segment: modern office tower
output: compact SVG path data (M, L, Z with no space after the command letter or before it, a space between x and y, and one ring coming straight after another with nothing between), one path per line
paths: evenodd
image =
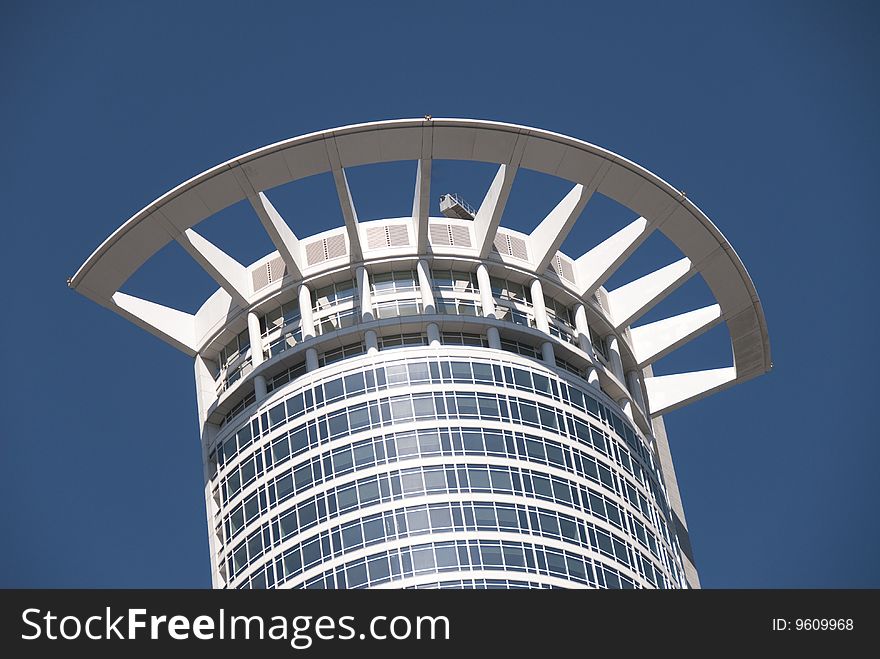
M621 156L579 140L527 127L485 121L424 118L348 126L298 137L242 155L186 181L133 216L98 248L70 281L70 286L194 358L213 584L225 588L410 588L699 587L662 415L771 368L768 334L758 295L739 257L714 225L683 193ZM219 288L193 315L120 292L126 280L156 252L175 239L217 283ZM345 168L401 160L414 163L412 214L360 222ZM196 224L238 201L251 206L277 251L243 266L196 232ZM309 217L283 217L270 201L274 187L327 172L332 174L345 225L309 236ZM509 195L522 168L569 180L570 190L527 235L500 225ZM432 160L481 161L498 165L485 197L473 208L456 195L442 194L439 216L430 216L431 186ZM719 322L727 324L733 353L706 370L654 376L652 364ZM588 224L592 195L608 196L633 212L629 224L578 255L558 251L579 217ZM610 291L603 284L655 229L681 250L680 260ZM713 305L652 322L638 322L659 300L698 273L716 298Z

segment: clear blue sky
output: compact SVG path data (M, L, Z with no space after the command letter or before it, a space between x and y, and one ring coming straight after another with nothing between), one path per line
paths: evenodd
M702 582L707 587L880 586L878 434L871 410L877 402L877 293L878 69L877 12L870 2L606 3L248 3L5 2L0 10L0 100L4 305L2 328L2 456L0 460L0 586L209 586L209 566L191 362L165 344L66 288L65 281L101 241L134 212L190 176L250 149L310 131L363 121L424 115L476 117L527 124L579 137L631 158L683 190L715 221L746 263L767 311L775 372L669 415L667 423ZM179 250L164 250L124 289L192 311L212 284ZM410 163L375 174L354 171L351 182L363 218L406 211L413 178ZM234 208L203 231L242 260L253 260L270 249L254 218ZM326 181L316 180L317 192L301 187L277 195L295 229L341 223ZM565 190L556 183L525 174L503 223L528 230ZM565 246L576 255L627 219L614 204L596 201ZM660 369L721 367L729 356L722 329L690 345ZM437 166L433 193L456 189L478 202L489 171L478 165L459 170ZM669 248L658 237L613 283L667 262ZM700 303L706 293L697 281L668 300L671 308Z

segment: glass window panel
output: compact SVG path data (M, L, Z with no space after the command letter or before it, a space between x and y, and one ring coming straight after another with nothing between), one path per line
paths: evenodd
M375 461L375 457L372 444L370 441L359 445L354 448L354 459L357 466L373 463Z
M356 485L342 488L337 491L337 497L338 505L340 510L346 510L350 508L358 506L357 490Z
M424 474L426 491L446 491L446 481L444 469L432 469L430 470L426 470Z
M503 547L504 562L507 566L516 567L521 567L525 566L524 556L522 547L505 543Z
M373 518L364 522L363 527L364 538L367 543L374 542L385 538L385 527L381 518Z
M350 408L348 414L349 418L349 422L352 432L364 428L369 427L370 423L369 411L367 405L365 404L352 408Z
M436 431L420 431L418 434L418 438L419 450L422 455L428 455L438 453L441 451L441 447L439 435Z
M419 450L416 438L415 433L400 433L396 435L394 440L397 454L398 456L402 457L418 455Z
M352 549L360 546L363 542L363 537L360 523L358 522L347 526L342 529L342 541L345 549Z
M406 513L407 521L407 526L410 534L414 534L421 531L425 531L430 529L428 518L427 510L421 509L423 510L411 510Z
M500 545L496 544L482 543L479 548L481 560L484 567L503 567L502 553Z
M422 475L420 472L401 474L401 482L403 493L415 493L424 491Z
M493 491L512 491L512 483L509 471L504 471L494 468L490 470L490 478Z
M399 315L402 316L416 315L420 313L419 304L415 301L400 301L398 305Z
M412 551L413 571L417 572L429 570L434 570L435 564L433 550L429 545L428 547L414 548Z
M431 508L429 512L431 528L435 531L452 528L452 517L449 508L444 506L444 507L435 506Z
M298 512L300 527L303 528L317 521L317 510L315 502L310 502L299 507Z
M394 421L409 420L413 418L412 402L408 396L403 396L399 397L391 398L391 407L392 417Z
M458 566L458 559L456 550L454 545L449 544L436 547L436 559L438 568L449 568Z
M458 393L456 396L456 402L459 416L467 416L476 417L478 412L476 398L474 394L470 394Z
M374 478L358 485L358 490L359 492L361 505L368 504L377 501L380 497L379 486L377 480Z
M390 575L390 570L387 556L382 555L377 558L371 559L367 564L369 574L370 582L374 583L378 581L387 579Z
M428 366L428 364L424 362L414 362L407 365L409 375L409 379L411 383L426 381L430 381L430 376Z
M354 588L368 584L367 569L366 563L361 561L353 565L347 566L345 570L346 584L348 588Z
M328 421L330 437L334 437L348 432L348 417L344 410L329 417Z

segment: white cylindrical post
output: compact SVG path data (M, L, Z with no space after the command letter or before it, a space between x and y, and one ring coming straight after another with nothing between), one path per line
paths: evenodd
M483 316L494 318L496 313L494 297L493 297L490 277L487 269L484 264L480 264L477 269L477 278Z
M378 353L378 340L377 333L373 330L366 330L364 333L364 340L368 355L374 355Z
M588 366L586 370L586 377L588 384L589 384L597 389L600 389L600 384L598 372L596 368L592 366Z
M551 342L547 341L542 344L541 348L543 361L549 366L554 367L556 366L555 355L553 345Z
M496 349L501 349L501 343L499 330L495 326L491 326L487 328L486 332L489 348Z
M578 343L579 348L591 358L593 353L588 322L585 305L579 303L575 309L575 321Z
M432 281L430 275L429 265L425 259L420 259L417 264L417 274L422 303L423 313L428 314L432 314L436 313L436 309L432 287Z
M427 332L427 337L430 348L439 348L441 345L441 335L439 326L435 323L429 323L426 328Z
M637 371L631 371L627 373L627 386L637 406L645 413L645 407L644 398L642 394L641 380Z
M359 295L359 299L361 318L362 322L367 322L373 320L374 316L372 308L370 284L368 274L364 266L359 266L356 270L356 281Z
M298 291L298 295L302 334L304 340L315 337L315 331L313 317L313 304L310 289L305 284L301 284Z
M614 335L609 335L606 339L606 343L608 350L610 365L615 376L619 379L621 383L625 383L625 377L619 347L618 338Z
M549 327L549 323L545 304L542 284L539 279L534 279L531 284L531 295L536 328L540 331L546 334L550 334Z
M251 356L252 364L255 368L264 361L264 354L259 319L255 313L249 312L247 316L249 338L251 349Z
M267 395L267 383L265 377L261 375L257 375L254 379L255 393L255 399L257 403L258 403L265 399Z
M618 400L618 404L627 417L632 421L634 421L631 401L629 398L624 397Z
M307 373L318 369L319 366L317 349L313 348L308 348L306 351L306 367Z

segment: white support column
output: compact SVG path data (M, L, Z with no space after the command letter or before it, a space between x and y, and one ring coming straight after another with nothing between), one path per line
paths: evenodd
M288 273L297 278L301 277L305 265L302 258L299 241L287 223L281 216L263 192L247 196L264 229L286 264Z
M491 326L487 328L486 332L489 348L501 350L501 343L499 330L495 326Z
M629 398L624 397L617 400L618 404L630 421L634 421L632 408L632 404Z
M439 348L441 345L441 335L439 327L436 323L429 323L426 327L428 343L431 348Z
M430 187L432 163L430 156L430 140L427 145L423 138L423 157L418 161L412 213L412 217L415 229L417 250L418 254L427 252L429 247L428 232L430 197Z
M308 373L315 370L319 367L318 356L317 350L314 348L308 348L306 351L306 369Z
M368 355L373 355L377 354L379 350L378 345L378 340L377 333L373 330L366 330L364 333L364 340Z
M584 352L592 359L593 355L593 351L585 305L579 303L575 309L575 323L579 348Z
M600 384L598 372L596 368L592 366L588 366L586 370L586 377L588 384L589 384L597 389L600 389Z
M491 283L488 271L484 264L480 264L477 269L477 278L483 316L494 318L496 313L494 298L492 292Z
M501 164L473 220L474 231L480 258L487 258L491 250L499 224L511 190L514 179L518 170L518 163L516 164ZM522 157L522 151L519 151L518 158Z
M249 312L247 316L249 338L251 349L251 357L253 368L264 362L264 353L260 328L259 318L255 313Z
M644 397L642 393L641 380L638 371L630 371L627 373L626 382L627 386L636 404L642 412L646 412Z
M362 322L372 321L374 317L372 309L371 294L369 277L365 267L359 266L356 270L356 282L358 290L361 318Z
M352 262L363 261L363 256L359 228L358 217L346 176L339 154L336 138L331 136L325 138L324 142L331 168L331 172L333 177L349 241L349 251Z
M536 278L531 282L531 293L534 317L537 329L546 334L550 334L548 317L546 310L542 285L540 280Z
M614 335L609 335L606 339L609 357L609 361L612 371L621 383L625 383L625 375L619 348L618 338Z
M197 401L199 417L199 423L204 424L207 417L207 412L210 407L217 399L217 391L215 379L212 374L217 372L216 364L204 359L201 355L197 354L194 361L194 366L197 395Z
M301 284L298 291L299 307L301 319L301 327L304 340L315 337L315 331L313 317L313 304L310 290L307 285Z
M542 343L541 349L543 361L549 366L554 367L556 366L555 355L553 345L551 342L547 341L547 342Z
M432 288L432 283L429 266L425 259L420 259L417 264L417 274L423 309L423 313L428 314L432 314L436 313L436 308Z
M267 383L265 377L261 375L257 375L254 379L255 393L255 398L257 403L261 402L266 398L267 394Z

